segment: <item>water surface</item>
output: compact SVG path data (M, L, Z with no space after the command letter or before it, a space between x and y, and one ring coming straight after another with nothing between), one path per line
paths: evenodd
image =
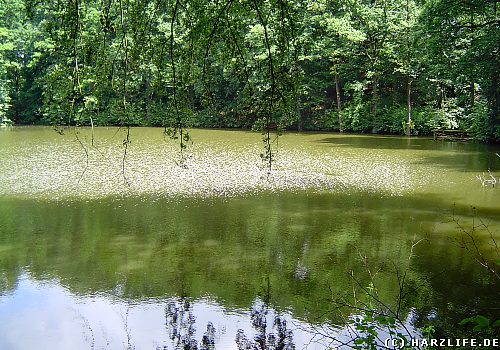
M324 134L288 134L280 138L271 175L261 161L262 143L260 134L238 131L194 130L182 166L175 142L164 138L160 129L132 129L127 156L123 158L123 129L96 129L92 146L90 130L67 131L62 136L47 128L14 128L0 133L0 348L23 349L39 344L42 348L61 349L74 348L139 349L174 348L180 338L201 341L209 323L213 325L216 349L236 349L236 339L252 341L263 329L255 326L256 315L265 315L267 322L266 334L279 334L274 319L284 320L292 342L298 347L323 348L329 343L318 331L345 336L345 310L334 303L340 298L354 302L353 289L359 299L372 281L378 294L388 305L394 305L399 290L396 272L408 271L407 287L414 290L404 299L402 318L417 324L430 316L457 321L470 309L486 314L499 307L499 286L494 277L474 261L474 254L460 247L465 233L473 231L477 246L486 258L495 258L492 239L500 239L500 194L498 188L483 187L477 177L500 176L499 148L484 145L441 142L424 139ZM188 320L172 325L174 317Z

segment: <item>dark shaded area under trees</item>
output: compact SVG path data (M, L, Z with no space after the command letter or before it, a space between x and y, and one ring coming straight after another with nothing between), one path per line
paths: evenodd
M184 130L188 127L254 128L268 133L286 129L425 135L437 128L467 130L481 140L500 141L500 21L498 15L498 0L380 0L372 1L328 0L137 0L4 0L0 9L0 117L7 117L19 124L162 126L172 135L188 140Z

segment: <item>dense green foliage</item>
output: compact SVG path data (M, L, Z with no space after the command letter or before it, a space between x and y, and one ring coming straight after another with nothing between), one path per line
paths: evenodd
M54 0L49 3L36 0L4 0L0 13L0 113L21 124L46 123L69 125L145 125L164 126L175 136L186 127L252 127L269 131L287 128L364 132L429 134L434 128L458 128L473 132L478 138L498 141L500 137L499 41L500 31L496 0L389 0L361 1L339 0L139 0Z

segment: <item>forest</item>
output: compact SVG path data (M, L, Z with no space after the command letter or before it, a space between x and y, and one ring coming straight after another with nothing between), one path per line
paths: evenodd
M419 340L477 340L483 350L499 345L500 235L500 31L499 0L0 0L0 349L216 349L313 349L438 348L410 342ZM438 132L459 134L479 142L436 142L428 136Z
M461 129L484 141L500 142L500 22L496 0L137 0L2 0L0 11L0 117L12 119L16 124L46 124L64 126L162 126L172 136L182 135L185 128L248 128L270 132L280 132L286 129L410 135L430 135L434 129Z

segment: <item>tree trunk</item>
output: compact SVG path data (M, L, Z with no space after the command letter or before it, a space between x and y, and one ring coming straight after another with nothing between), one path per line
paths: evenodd
M490 87L487 91L489 102L490 109L489 118L490 125L492 133L493 140L500 141L500 79L498 74L493 74L491 80L492 83Z
M439 109L443 109L444 108L445 96L445 90L444 92L445 87L443 83L440 82L439 85L439 90L438 103Z
M411 87L412 81L410 77L408 77L407 88L407 117L406 130L406 134L407 136L411 136L412 128L412 114L411 99Z
M372 116L372 133L376 133L377 129L376 127L377 119L377 114L378 94L377 84L378 78L376 74L373 76L372 99L372 104L371 108Z
M471 71L471 80L469 84L470 98L470 112L472 113L474 107L475 91L474 86L474 82L472 78L474 75L474 66L472 65L470 65ZM475 25L474 24L474 14L472 11L470 14L470 20L471 26ZM473 30L473 29L471 27L470 31L472 36Z
M473 81L471 81L470 84L469 88L470 90L470 107L471 111L473 110L475 102L475 85Z
M338 117L339 123L339 129L340 133L343 133L344 129L342 116L341 112L342 112L341 100L340 89L340 83L337 75L335 75L336 96L337 106Z

